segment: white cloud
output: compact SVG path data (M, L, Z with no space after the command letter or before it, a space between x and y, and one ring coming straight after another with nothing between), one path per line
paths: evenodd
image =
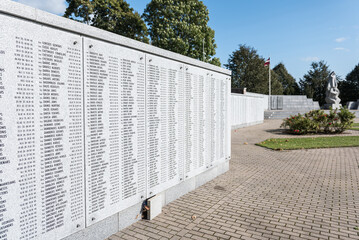
M334 50L339 51L345 51L349 52L349 49L341 47L338 47L334 48Z
M65 11L67 6L65 0L14 0L16 1L23 4L39 9L55 14L61 15L64 14Z
M334 40L337 42L339 42L339 43L344 41L348 39L344 37L341 37Z
M307 58L302 58L302 61L308 62L319 61L319 57L305 57Z

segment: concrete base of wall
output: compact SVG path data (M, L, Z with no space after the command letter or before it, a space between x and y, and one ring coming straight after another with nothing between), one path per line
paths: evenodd
M261 121L253 122L236 125L233 125L231 126L232 130L240 128L242 128L254 125L260 124L264 122L263 120Z
M103 240L127 227L140 220L142 215L139 215L142 206L142 202L135 205L111 216L91 226L72 235L63 239L64 240ZM189 192L208 182L229 170L229 161L221 163L210 169L175 186L157 195L162 199L162 205L164 206L177 199Z
M66 240L83 240L87 239L92 240L103 240L110 236L112 232L113 233L116 233L119 228L119 214L115 214L103 220L84 229L63 239Z

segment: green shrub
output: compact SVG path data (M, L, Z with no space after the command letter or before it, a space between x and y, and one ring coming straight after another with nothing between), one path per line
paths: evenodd
M347 129L351 128L355 115L346 108L341 108L340 110L336 109L330 109L329 114L327 114L322 110L314 110L307 113L303 115L299 114L294 116L291 116L283 120L281 127L287 129L289 133L296 134L321 133L341 133Z

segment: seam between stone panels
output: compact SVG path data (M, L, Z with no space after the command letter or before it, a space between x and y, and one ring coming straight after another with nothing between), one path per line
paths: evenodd
M87 183L86 178L87 180L86 163L86 109L85 102L86 98L85 93L85 40L81 35L82 51L82 88L83 86L82 93L82 98L83 104L82 102L83 110L82 114L83 120L83 157L84 163L83 161L84 167L83 165L84 171L84 175L83 179L84 183L83 190L84 188L84 211L85 227L87 227L87 213L86 215L87 209Z

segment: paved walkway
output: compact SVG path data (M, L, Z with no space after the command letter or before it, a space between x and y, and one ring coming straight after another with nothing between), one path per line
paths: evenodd
M273 137L285 137L275 130L279 127L281 121L270 120L260 125L240 129L232 133L232 159L230 163L230 170L217 178L164 207L163 213L151 221L141 221L110 237L111 240L126 239L359 239L359 148L314 149L312 150L274 151L255 146L254 143ZM351 131L347 134L359 134L359 131Z

